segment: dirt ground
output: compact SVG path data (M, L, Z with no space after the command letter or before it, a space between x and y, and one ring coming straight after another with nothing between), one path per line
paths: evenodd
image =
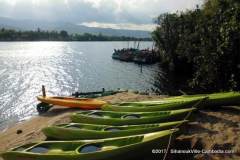
M183 133L176 139L175 144L171 147L174 149L178 149L182 150L193 149L199 150L206 154L182 154L179 157L178 154L173 154L168 157L173 157L181 160L189 159L204 160L240 160L240 110L236 109L228 108L222 108L217 110L206 110L198 111L192 115L192 122L189 123L182 128ZM210 153L205 152L219 152L217 151L223 152L221 151L225 151L228 153L220 153L216 154Z
M170 151L194 149L202 152L201 153L191 154L182 154L174 153L168 154L167 159L171 160L172 159L185 160L189 159L204 160L240 160L240 111L237 107L233 108L226 107L224 108L220 108L216 110L203 110L193 113L191 120L191 122L181 128L181 133L174 142ZM0 153L14 147L28 143L37 142L43 140L46 138L41 131L42 128L50 125L70 122L69 116L70 114L80 110L57 107L53 107L50 111L42 115L31 118L31 119L15 125L0 133ZM128 92L124 93L120 93L112 96L103 97L102 99L111 103L115 103L125 101L133 101L157 99L161 98L164 96L146 95L141 95ZM222 151L225 150L232 153L205 153L212 151Z

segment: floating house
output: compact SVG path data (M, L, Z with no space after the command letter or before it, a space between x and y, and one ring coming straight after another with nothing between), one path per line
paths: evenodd
M122 61L130 62L134 62L140 64L151 64L155 63L159 60L159 56L158 56L156 51L154 50L147 49L141 50L133 48L127 48L129 49L124 48L124 49L117 50L115 49L113 54L112 57L114 59Z

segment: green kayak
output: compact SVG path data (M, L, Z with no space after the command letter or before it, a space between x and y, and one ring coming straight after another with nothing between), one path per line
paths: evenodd
M167 111L151 112L140 112L136 113L128 112L121 112L99 111L85 111L77 113L74 113L71 117L72 121L76 123L98 124L107 125L112 125L116 126L125 125L136 125L145 124L156 123L174 121L178 120L182 120L194 110L196 110L196 108L191 108L189 109L183 109Z
M240 104L240 92L220 92L222 93L204 94L192 95L174 96L176 97L163 98L159 100L152 101L148 101L130 102L124 102L117 105L124 106L150 106L162 104L167 104L167 105L175 102L192 101L199 99L208 97L208 98L204 104L205 107L219 106L230 105L235 105Z
M196 108L201 108L199 107L204 106L205 101L206 103L207 98L199 98L189 101L184 101L168 103L158 104L146 106L137 107L133 105L134 106L109 105L103 105L101 109L105 111L126 112L149 112L162 111L178 109L189 108L193 106Z
M179 97L174 97L164 98L157 100L144 101L130 102L123 102L115 105L122 106L131 106L138 107L155 106L166 106L166 108L169 104L171 107L171 105L175 106L176 104L183 103L192 103L196 102L205 98L207 98L207 96L201 96L191 97L177 96Z
M221 93L209 94L209 99L207 100L206 107L219 106L223 106L236 105L240 104L240 92L227 92L225 93Z
M51 139L68 140L74 140L95 139L99 139L110 138L128 136L134 135L143 134L159 131L169 129L176 127L178 127L184 123L188 122L186 121L175 121L173 122L162 123L150 124L139 125L125 126L114 126L100 125L84 124L76 123L64 124L53 126L47 127L43 129L43 133L49 138Z
M55 141L36 143L26 145L19 147L7 152L0 154L6 160L114 160L123 160L121 159L128 160L127 159L131 160L136 157L148 154L152 155L152 149L156 148L160 150L162 149L166 149L170 139L170 135L176 132L178 129L174 129L168 130L146 134L134 136L125 137L109 139L77 141ZM157 154L158 158L163 154Z

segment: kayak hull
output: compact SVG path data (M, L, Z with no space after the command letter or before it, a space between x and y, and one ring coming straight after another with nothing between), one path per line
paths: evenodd
M102 110L107 111L124 112L151 112L160 111L175 110L179 109L190 108L194 106L196 108L200 108L205 105L205 100L206 102L207 98L201 98L199 99L198 99L190 101L186 101L174 102L170 103L156 104L147 106L139 106L131 105L133 106L110 105L106 105L102 106Z
M37 99L42 102L49 104L51 104L55 105L68 107L73 108L77 108L89 110L96 109L101 109L101 106L105 105L107 103L104 101L94 99L80 98L62 97L48 97L38 96Z
M109 112L99 111L101 112L96 111L81 113L76 113L71 116L72 121L76 123L98 124L105 125L121 126L122 125L133 125L148 124L153 123L168 122L182 120L186 118L190 115L192 111L196 110L196 108L193 108L189 109L183 109L167 111L153 112L143 113L139 113L125 112L117 113L113 112ZM130 117L129 116L134 117L129 119L123 117Z
M144 134L158 131L170 129L181 126L182 124L188 122L186 121L173 121L175 122L160 123L143 125L125 126L119 126L119 127L103 125L79 124L78 123L66 124L62 124L57 126L53 126L47 127L43 129L43 133L50 139L67 140L74 140L95 139L101 139L118 137L129 136L133 135Z
M224 92L220 93L205 94L191 95L185 95L172 97L164 98L158 100L152 101L148 101L130 102L123 102L117 105L120 107L121 106L128 106L141 107L156 106L167 105L165 106L170 105L170 106L175 103L191 101L194 101L198 99L206 99L204 103L203 102L202 107L213 107L220 106L239 105L240 103L240 92Z
M152 149L156 148L161 149L166 149L170 139L170 135L175 135L176 130L167 130L163 131L147 134L134 136L124 137L112 139L95 140L81 141L72 141L44 142L37 144L33 144L26 146L22 146L7 152L3 153L1 156L6 160L113 160L111 159L120 160L123 158L127 160L131 160L134 158L139 157L143 155L152 155ZM92 151L90 150L86 150L87 147L92 147L95 146L96 150ZM45 152L36 153L36 149L41 149ZM159 157L163 156L163 154L156 155Z

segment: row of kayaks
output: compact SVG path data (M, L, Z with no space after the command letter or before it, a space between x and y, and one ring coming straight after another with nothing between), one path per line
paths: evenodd
M131 116L127 117L129 113L124 112L120 113L101 111L84 111L72 115L72 119L74 123L55 125L57 126L50 126L43 129L43 133L48 137L48 140L55 140L53 141L48 141L20 146L2 154L2 157L7 160L28 160L32 159L37 160L101 160L124 159L133 159L137 156L142 156L149 155L154 148L161 149L166 149L169 142L170 136L174 136L178 130L177 128L187 122L187 120L174 121L175 117L173 116L169 121L171 122L153 123L148 123L148 121L143 122L143 124L139 124L142 118L142 116L150 119L152 116L160 118L168 115L170 111L138 113L139 117L137 118ZM102 119L112 121L113 119L133 121L131 125L124 123L126 125L114 125L114 123L104 122L106 121L98 122ZM85 122L85 117L91 117L94 119L90 122ZM94 113L99 113L105 117L95 117ZM189 113L193 110L188 109L184 113ZM157 156L159 158L164 155L161 154ZM78 116L79 116L77 120L73 118ZM179 117L179 119L184 119L184 117ZM83 119L80 115L85 116ZM126 118L122 118L125 114ZM125 156L129 154L129 158Z
M15 148L0 155L6 160L90 160L103 160L122 159L127 160L140 159L144 156L154 156L151 151L156 148L160 150L168 149L169 143L173 143L174 137L179 130L178 128L188 122L190 114L194 111L202 107L209 107L215 106L240 104L240 93L236 92L229 92L227 93L221 93L206 95L182 96L166 98L160 100L135 102L125 102L113 105L105 104L101 104L100 108L101 110L86 110L72 114L71 117L72 123L49 126L43 129L43 132L50 141L46 141L38 143L29 144ZM165 154L157 154L157 159L160 159ZM69 99L67 100L73 100L73 98Z

